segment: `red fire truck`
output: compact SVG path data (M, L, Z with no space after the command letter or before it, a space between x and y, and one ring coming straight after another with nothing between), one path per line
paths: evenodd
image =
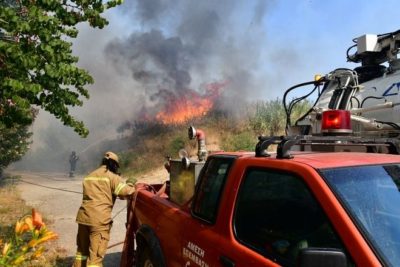
M393 57L393 51L398 50L398 32L375 36L364 36L357 39L357 54L348 57L365 64L357 71L340 69L305 85L324 86L310 111L292 125L289 112L303 97L295 99L287 106L286 101L287 94L297 87L293 87L285 93L284 104L288 115L287 136L277 137L260 136L254 152L220 152L207 155L203 132L189 127L189 138L197 138L199 148L197 160L189 160L184 154L180 160L171 160L167 166L171 177L166 184L142 185L129 204L126 238L120 266L160 267L263 266L339 267L344 266L400 266L400 174L400 147L399 142L400 128L394 115L399 102L396 82L396 61ZM387 54L391 54L388 71L378 66ZM386 109L386 116L381 112Z

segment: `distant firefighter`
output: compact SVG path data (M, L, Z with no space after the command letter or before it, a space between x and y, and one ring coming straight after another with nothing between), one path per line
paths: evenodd
M74 152L73 150L69 158L70 168L69 177L74 177L74 173L76 168L76 164L79 159L78 155L77 157L75 150Z

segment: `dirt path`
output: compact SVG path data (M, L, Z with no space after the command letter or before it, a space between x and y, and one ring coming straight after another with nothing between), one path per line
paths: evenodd
M76 213L81 203L82 196L81 193L82 189L81 187L83 176L77 176L69 179L65 173L41 173L21 172L13 171L12 174L18 175L22 178L18 185L22 198L30 205L36 208L51 222L50 228L59 234L58 246L66 250L68 257L74 257L76 246L75 240L77 231L77 225L75 222ZM126 201L117 200L113 210L114 221L109 246L124 240L125 234L126 210ZM104 267L119 267L122 245L118 245L108 250L104 263ZM138 181L149 183L164 181L168 175L164 169L160 169L139 177Z

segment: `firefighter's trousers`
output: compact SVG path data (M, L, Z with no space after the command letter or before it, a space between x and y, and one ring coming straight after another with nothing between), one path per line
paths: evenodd
M110 231L111 225L99 226L90 226L86 225L78 224L77 245L77 251L73 267L103 267L102 262L105 255L110 237Z

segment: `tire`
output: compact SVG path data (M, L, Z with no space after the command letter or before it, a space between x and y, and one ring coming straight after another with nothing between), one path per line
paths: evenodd
M135 267L166 267L163 252L161 248L159 240L152 229L144 224L137 232L136 239L136 255Z
M138 248L137 261L138 259L136 267L159 267L159 265L157 265L157 261L152 257L152 253L150 249L146 244L143 248Z

